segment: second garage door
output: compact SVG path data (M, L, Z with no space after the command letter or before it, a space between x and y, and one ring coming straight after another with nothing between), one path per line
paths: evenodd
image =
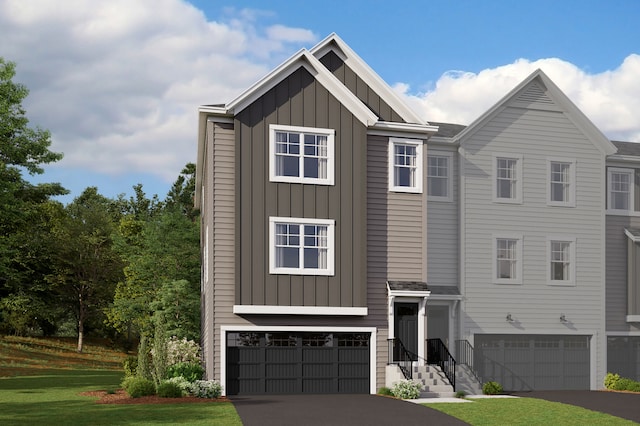
M251 394L343 393L370 393L370 333L317 333L295 332L227 332L226 367L226 395Z
M509 335L475 334L475 356L474 363L483 381L493 380L498 382L508 391L532 390L573 390L590 388L590 351L589 346L590 336L554 335Z

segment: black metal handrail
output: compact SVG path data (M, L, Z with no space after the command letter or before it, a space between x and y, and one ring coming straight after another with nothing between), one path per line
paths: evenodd
M389 364L397 364L406 380L411 380L413 377L413 372L412 363L417 359L416 355L406 349L406 348L400 339L394 337L388 339L388 354Z
M438 338L433 339L427 339L427 363L438 365L449 381L455 392L455 386L456 379L455 375L456 361L449 351L445 344Z
M466 365L471 373L480 385L482 385L482 379L478 373L474 366L474 358L475 358L473 346L466 340L456 340L456 355L458 364Z

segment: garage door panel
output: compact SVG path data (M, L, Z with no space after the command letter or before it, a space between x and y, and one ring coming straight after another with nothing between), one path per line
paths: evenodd
M484 380L495 380L502 384L505 390L515 391L524 390L589 389L590 381L590 365L589 336L541 335L476 335L476 357L475 361L480 374Z
M300 393L369 393L370 372L369 333L251 333L251 339L241 336L243 333L229 332L227 342L227 394Z

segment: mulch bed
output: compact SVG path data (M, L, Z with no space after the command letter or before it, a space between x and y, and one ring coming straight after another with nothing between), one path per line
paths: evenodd
M109 393L103 390L97 391L83 392L79 394L82 396L97 397L96 404L154 404L199 403L231 402L226 397L212 398L199 398L191 396L187 396L179 398L164 398L157 396L148 396L136 398L131 398L122 388L113 393Z

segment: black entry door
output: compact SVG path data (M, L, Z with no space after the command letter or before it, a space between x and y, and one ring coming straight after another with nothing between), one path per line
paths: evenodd
M395 337L401 341L404 346L410 353L413 360L417 360L418 346L418 303L395 303L394 314L395 322L394 329Z

